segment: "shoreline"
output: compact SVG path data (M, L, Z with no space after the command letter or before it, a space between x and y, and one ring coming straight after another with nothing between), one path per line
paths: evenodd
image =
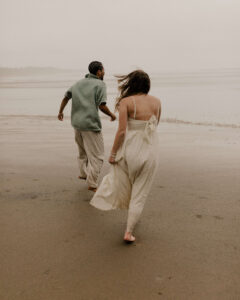
M240 124L221 123L215 122L201 122L195 121L197 122L188 121L172 118L162 118L160 122L160 123L177 124L186 125L200 126L213 127L231 128L234 129L240 129ZM34 118L45 120L56 120L58 116L48 115L24 115L4 114L0 115L0 120L4 118L17 118L36 119ZM103 122L108 120L108 117L101 114L101 119ZM64 119L69 120L70 120L71 116L64 116Z

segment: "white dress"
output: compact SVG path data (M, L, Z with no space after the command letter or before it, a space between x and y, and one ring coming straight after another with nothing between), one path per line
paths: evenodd
M134 119L129 118L127 128L125 139L121 147L116 154L116 158L117 164L111 165L109 173L105 176L90 203L93 206L101 210L122 209L128 209L127 231L132 232L141 214L147 197L151 188L158 162L159 153L158 148L158 136L156 130L158 123L157 117L153 114L148 121L138 120L135 119L136 113L136 104L134 99L135 110L134 113Z

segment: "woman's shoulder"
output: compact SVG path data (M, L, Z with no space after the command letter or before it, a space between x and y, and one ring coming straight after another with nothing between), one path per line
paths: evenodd
M131 98L132 100L134 96L130 95L132 96L129 96L122 98L122 101L128 102L128 100L129 102Z
M156 103L160 105L161 107L161 100L157 97L150 95L148 95L149 100L153 103Z
M136 95L132 95L127 97L122 98L121 103L121 104L126 105L129 103L131 103L132 104L135 98L136 99L140 98L143 96ZM156 97L151 95L147 95L147 98L153 102L158 103L161 105L161 101L160 99Z
M151 96L151 100L156 103L158 103L161 107L161 100L157 97L149 95L150 98Z
M121 99L120 104L121 105L129 105L127 104L131 101L133 101L133 96L127 96L129 97L125 97Z

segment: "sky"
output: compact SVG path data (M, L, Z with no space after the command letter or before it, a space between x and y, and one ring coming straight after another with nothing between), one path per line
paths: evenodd
M224 68L240 68L240 0L85 0L0 0L0 67L23 67L28 66L85 69L89 62L93 60L102 61L107 71L127 71L137 68L141 68L149 72L187 70L213 69Z

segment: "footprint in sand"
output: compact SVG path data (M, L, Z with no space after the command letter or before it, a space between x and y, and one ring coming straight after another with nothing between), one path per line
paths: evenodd
M203 216L199 214L195 215L197 218L201 219Z
M157 276L156 279L156 281L163 281L165 279L163 277L159 276Z
M224 218L220 216L212 216L216 219L219 220L223 220Z
M48 269L42 273L45 275L49 275L50 271L50 269Z
M204 200L209 198L205 196L200 196L199 199L204 199Z

